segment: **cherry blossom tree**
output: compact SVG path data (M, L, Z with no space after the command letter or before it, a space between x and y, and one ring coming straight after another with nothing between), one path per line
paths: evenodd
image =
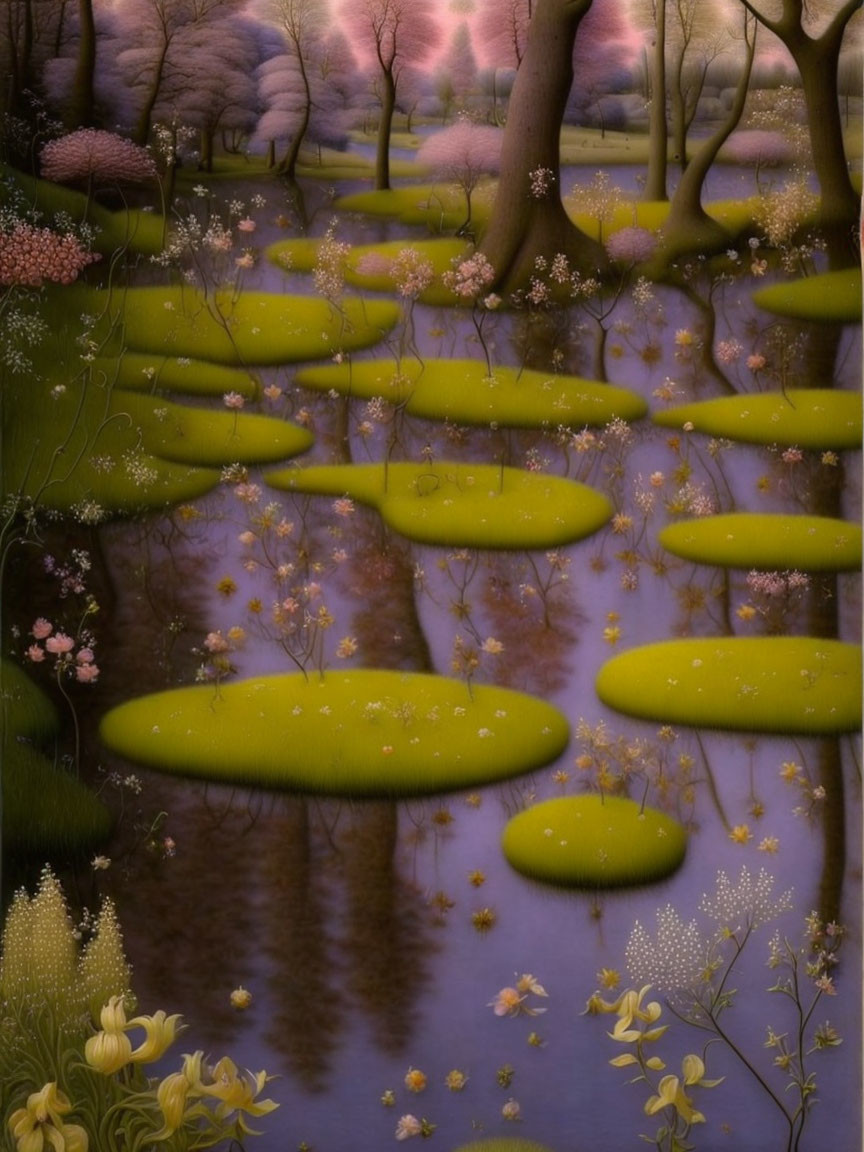
M393 116L400 79L406 66L421 63L440 42L441 29L434 17L434 6L430 0L348 0L342 10L344 19L356 38L358 45L373 58L380 87L380 110L375 171L375 185L378 190L390 188L389 150Z
M470 225L472 209L472 193L483 175L498 171L503 138L503 131L491 126L474 124L467 120L460 121L428 137L417 152L417 163L430 166L438 176L459 186L466 196L466 218L459 230L461 234Z
M40 153L41 173L45 179L62 183L87 182L109 183L114 182L141 182L157 174L154 161L145 149L114 133L90 128L84 128L47 143Z
M576 269L593 273L607 266L608 259L602 247L575 227L563 207L560 194L560 129L573 77L573 47L580 24L593 0L535 0L525 48L512 92L502 151L498 191L490 223L482 242L482 250L495 271L497 283L509 286L526 282L532 274L536 257L564 254Z
M212 170L215 139L218 133L234 133L244 139L255 129L258 110L258 95L255 73L260 61L260 45L252 22L229 15L222 19L191 24L178 35L176 59L161 89L153 110L156 119L167 121L174 119L189 127L197 129L199 136L199 167L207 172Z
M449 48L438 71L438 91L442 106L443 116L445 120L449 117L452 107L465 108L470 94L473 90L477 80L478 68L473 49L470 32L467 22L462 21L454 30Z

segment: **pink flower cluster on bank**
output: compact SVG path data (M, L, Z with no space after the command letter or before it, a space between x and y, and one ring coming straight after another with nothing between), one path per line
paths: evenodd
M85 127L48 143L40 151L41 176L53 182L75 182L94 178L101 182L140 182L156 175L156 165L151 155L142 147L114 133Z
M48 655L54 655L58 671L64 668L73 669L75 678L79 683L91 683L97 681L100 671L95 661L93 650L89 645L82 644L75 653L77 641L66 633L54 630L54 626L47 619L40 617L35 621L31 630L31 634L37 642L29 646L26 653L29 660L34 663L43 663ZM38 641L44 641L44 646Z
M39 287L46 283L72 284L84 267L100 259L99 254L86 251L73 234L60 235L48 228L39 228L20 222L9 232L0 231L0 286Z

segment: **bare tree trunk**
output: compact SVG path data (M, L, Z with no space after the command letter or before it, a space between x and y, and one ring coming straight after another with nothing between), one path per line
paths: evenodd
M480 247L495 270L497 283L507 288L526 282L534 270L535 257L564 253L578 269L595 273L609 264L602 246L576 228L565 212L560 195L560 130L572 80L572 50L579 24L593 0L538 0L529 29L526 47L513 87L503 142L498 190L490 223ZM532 173L545 169L547 193L532 196Z
M74 128L92 125L94 120L94 79L96 60L96 34L92 0L79 0L79 39L78 52L71 93L66 110L66 123L69 128Z
M756 24L745 11L745 38L747 45L747 57L728 117L721 127L706 140L682 174L671 203L658 256L664 262L674 258L682 252L699 249L703 251L722 246L729 240L728 232L704 211L701 200L704 181L722 146L738 125L745 107L756 44Z
M154 76L150 91L141 110L133 136L134 141L142 147L146 145L149 137L153 112L158 96L168 52L170 40L166 35L157 63Z
M390 188L390 159L389 154L393 115L395 107L396 91L396 86L392 70L385 70L383 74L383 91L378 129L375 171L375 189L380 190L386 190Z
M649 118L649 157L644 199L650 201L667 201L668 129L666 115L666 0L656 0L656 22L654 50L651 74L651 98Z

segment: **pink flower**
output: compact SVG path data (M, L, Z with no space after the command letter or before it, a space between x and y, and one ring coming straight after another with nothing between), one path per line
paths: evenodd
M78 682L85 683L95 682L98 678L100 670L95 663L79 665L76 669L76 678Z
M793 446L786 449L782 454L782 459L784 463L791 464L793 465L801 462L803 458L803 454L802 450L795 446Z
M747 359L746 363L749 370L755 372L762 370L766 365L766 360L764 356L760 354L752 354Z
M241 269L250 269L254 267L254 256L249 252L245 252L239 257L235 258L235 266Z
M34 623L31 633L37 640L45 639L46 637L50 636L53 630L53 625L44 618L39 617Z
M338 515L342 517L349 517L354 513L355 509L353 501L347 497L342 497L334 501L332 505L333 511Z
M80 664L91 664L94 660L94 653L88 646L80 649L76 655L76 661Z
M47 638L45 646L47 651L53 654L58 655L66 653L72 650L75 645L74 639L63 633L58 633Z
M45 657L45 652L37 643L28 647L26 654L32 662L36 663L44 661Z
M220 631L216 631L208 633L204 641L204 646L210 653L220 653L228 650L229 646L227 641Z
M239 410L243 408L245 403L244 397L239 392L231 391L223 395L223 400L225 407L231 410Z
M251 233L255 231L257 226L255 222L250 218L247 217L238 221L237 226L238 230L245 233Z

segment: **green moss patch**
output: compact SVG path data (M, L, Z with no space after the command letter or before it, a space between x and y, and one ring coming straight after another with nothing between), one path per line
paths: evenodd
M651 231L660 232L668 217L670 208L670 201L637 201L625 200L614 210L609 219L603 222L602 237L605 241L616 231L636 226ZM752 225L756 199L737 200L708 202L704 206L706 213L729 231L731 239ZM576 225L594 239L600 239L600 225L596 217L577 210L578 200L578 185L565 200L565 205L571 218Z
M357 193L338 198L334 206L341 211L360 213L383 218L392 218L409 225L425 225L433 232L444 232L456 230L465 222L467 210L465 194L458 186L447 184L412 183L395 189ZM488 221L497 185L495 180L485 180L472 192L472 208L471 219L474 230L482 230Z
M663 723L729 730L816 736L856 731L861 727L861 651L857 645L809 637L717 638L677 640L643 646L621 654L602 665L596 680L596 691L604 703L622 713Z
M456 239L404 240L383 242L375 245L353 246L346 260L345 279L353 286L375 291L392 293L397 291L396 284L388 269L389 264L407 247L420 253L433 267L437 276L418 298L426 304L455 306L460 302L453 292L441 283L441 275L451 269L453 261L469 254L470 248L464 241ZM267 249L267 258L287 271L310 272L314 269L320 247L320 239L300 238L276 243Z
M230 293L217 293L207 302L197 290L178 287L133 288L110 299L103 293L97 293L96 307L107 307L113 322L121 322L125 346L134 351L191 358L230 365L270 365L328 357L338 350L347 351L373 346L398 321L399 307L390 301L364 301L353 298L343 299L339 312L322 299L257 292L242 293L235 301Z
M111 831L112 817L105 805L82 783L69 773L55 767L45 755L34 747L14 742L3 747L3 799L2 828L4 852L22 856L44 855L49 852L76 855L88 853L104 843Z
M139 392L221 397L230 392L236 392L249 401L259 397L260 387L255 377L242 370L204 361L128 352L116 359L98 357L93 364L94 373L100 373L119 390Z
M807 571L849 571L861 568L862 530L858 523L837 519L800 515L735 513L681 521L666 526L659 532L658 539L662 546L675 555L699 563L731 568L796 569Z
M588 794L551 799L532 806L512 818L506 826L502 838L503 853L513 869L536 880L555 885L583 888L611 888L649 883L666 877L682 865L688 838L682 825L662 812L641 805L630 799Z
M556 547L591 535L611 518L613 508L604 495L574 481L512 468L445 462L431 464L391 463L385 473L384 464L325 466L302 469L292 468L264 475L267 484L286 491L349 497L376 508L387 524L406 538L430 545L498 549L532 549Z
M111 407L113 414L128 413L141 430L141 443L144 450L163 460L215 468L233 462L244 464L271 463L286 459L308 450L314 439L308 430L288 422L260 415L181 406L154 397L120 393L112 396Z
M521 372L512 367L496 367L490 377L484 361L435 359L422 362L404 358L397 367L393 360L368 360L350 364L313 366L299 370L295 379L300 386L326 392L331 390L365 399L381 396L387 402L403 405L409 414L431 420L449 420L459 424L533 428L563 425L571 427L602 426L614 418L637 420L648 410L643 398L629 390L573 376L548 374L528 369Z
M753 444L792 446L815 450L860 448L862 433L862 403L860 393L822 389L797 389L784 393L772 392L724 397L694 403L656 412L652 416L653 422L666 427L681 428L689 422L694 432Z
M222 685L218 697L213 686L196 686L137 698L112 710L102 719L101 738L110 749L136 762L171 773L256 786L360 797L412 795L453 791L512 777L549 763L565 749L569 737L568 722L556 708L534 697L487 685L475 685L471 695L463 682L432 675L366 669L305 677L299 673L264 677Z
M0 666L0 748L2 752L3 793L2 830L4 852L27 856L49 852L84 853L104 841L111 828L111 817L103 803L71 774L54 766L41 749L56 730L58 723L56 711L46 694L19 666L4 660Z
M862 314L862 279L860 267L824 273L787 283L772 285L754 292L753 299L761 307L769 312L794 319L824 322L837 322L854 323L860 321Z

